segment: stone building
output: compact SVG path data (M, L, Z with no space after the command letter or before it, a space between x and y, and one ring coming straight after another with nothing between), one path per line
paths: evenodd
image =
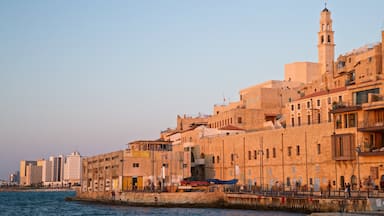
M334 35L330 10L326 8L320 13L320 29L318 33L318 63L298 62L285 65L285 81L269 81L240 91L240 101L220 106L215 106L212 116L207 117L208 124L180 132L181 136L180 145L191 148L195 159L199 160L199 170L204 170L201 175L191 162L191 175L200 178L240 179L238 184L270 188L276 184L285 185L284 189L313 187L317 191L331 183L333 188L342 188L348 181L356 190L360 184L363 189L384 184L384 170L382 162L384 158L384 136L383 75L383 51L384 32L382 32L382 42L362 47L334 59ZM210 136L203 136L201 131L212 129L219 129L225 127L234 127L242 129L243 133L229 134L214 133Z
M363 47L342 55L335 60L335 42L330 9L325 8L321 11L318 38L318 62L296 62L285 65L284 81L272 80L240 90L240 101L214 106L212 115L186 116L177 116L177 128L162 131L160 140L131 142L126 150L88 158L83 160L83 190L93 191L107 190L108 182L114 182L112 189L127 190L138 190L160 186L165 187L178 185L183 178L192 177L198 180L213 178L226 180L239 179L238 184L242 185L269 189L276 186L285 190L304 190L312 188L316 191L331 185L332 189L344 188L345 183L351 183L353 189L384 188L384 101L383 86L384 56L384 30L381 42Z

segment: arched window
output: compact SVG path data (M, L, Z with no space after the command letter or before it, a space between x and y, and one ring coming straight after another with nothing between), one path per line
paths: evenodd
M331 43L331 38L329 34L328 37L328 43Z
M321 43L324 43L324 36L322 34L321 39Z

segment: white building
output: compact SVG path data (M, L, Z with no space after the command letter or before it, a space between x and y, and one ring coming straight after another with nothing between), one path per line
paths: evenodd
M64 183L67 184L73 185L76 184L80 184L81 168L81 155L78 153L80 152L74 152L72 153L66 157L64 165Z

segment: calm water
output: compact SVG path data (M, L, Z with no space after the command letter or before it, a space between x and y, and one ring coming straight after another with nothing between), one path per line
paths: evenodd
M240 210L214 209L202 208L160 208L119 206L113 206L97 204L93 204L78 202L70 202L64 201L65 197L74 196L74 192L0 192L0 215L93 215L151 215L158 216L165 215L169 216L180 215L189 215L220 216L249 216L253 215L268 216L276 216L303 215L305 214L278 212L264 211Z

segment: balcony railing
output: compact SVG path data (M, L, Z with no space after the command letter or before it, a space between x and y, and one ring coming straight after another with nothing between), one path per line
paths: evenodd
M358 131L364 132L365 131L377 131L384 130L384 121L361 121L363 122L359 122L358 127Z
M344 112L357 111L362 109L360 105L350 102L335 102L332 104L332 108L331 113L340 113Z

